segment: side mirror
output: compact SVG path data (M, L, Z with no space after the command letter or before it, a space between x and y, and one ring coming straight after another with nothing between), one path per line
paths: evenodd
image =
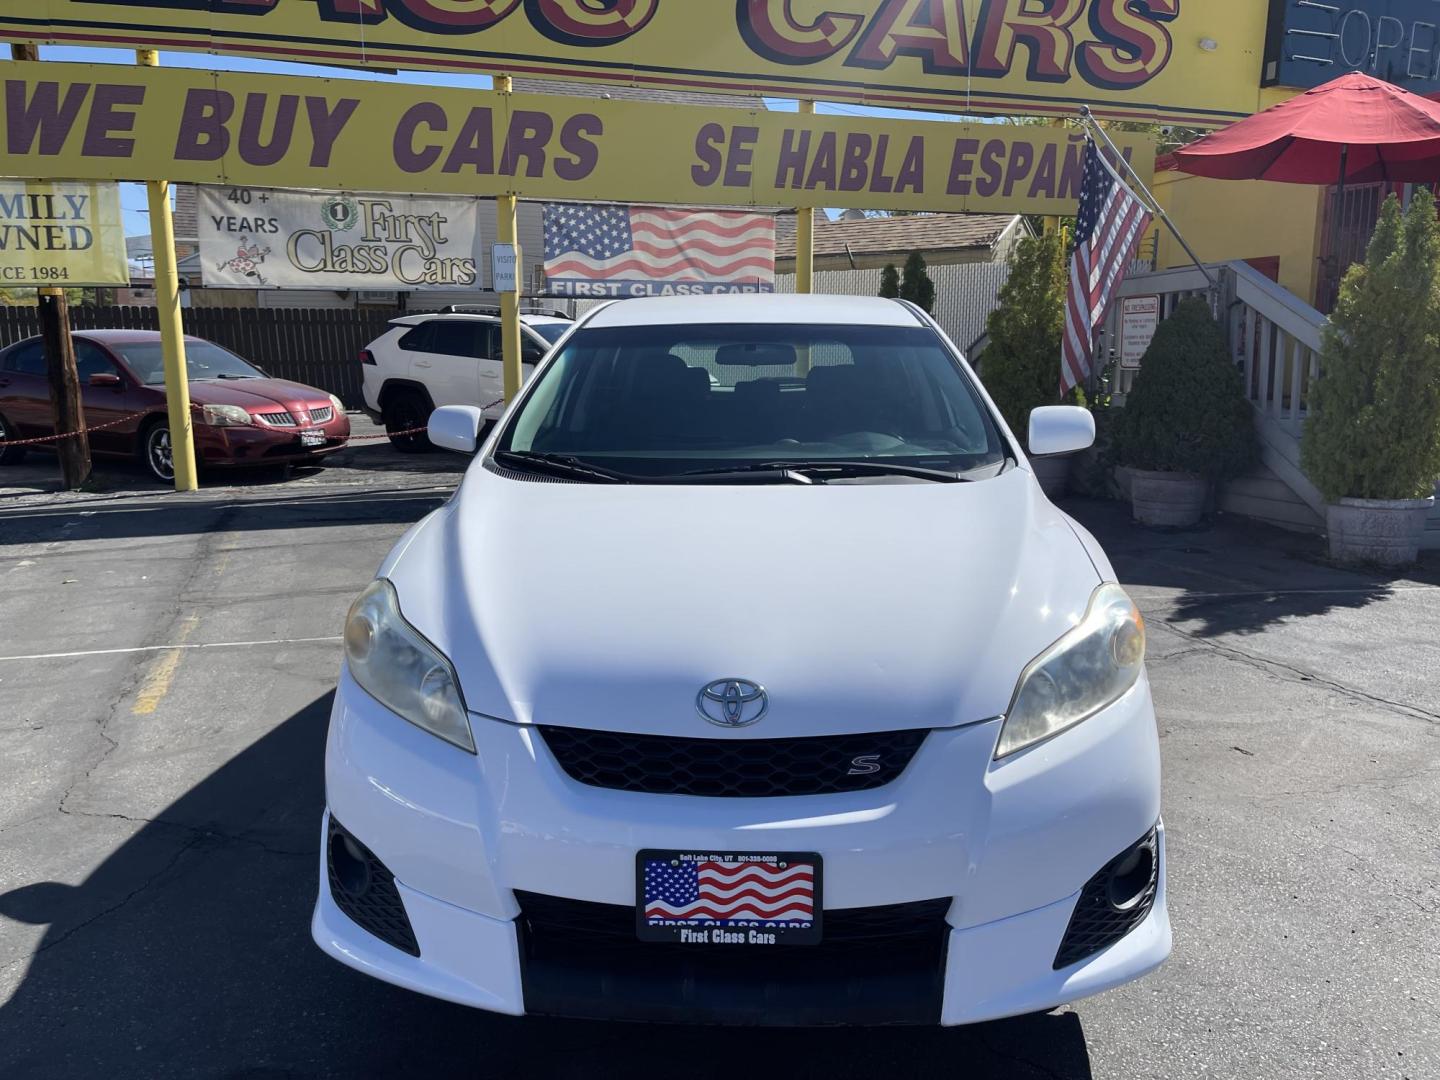
M428 433L431 443L442 448L466 454L473 454L477 447L479 429L483 421L482 409L474 406L456 405L437 408L431 413L428 423Z
M1034 409L1030 415L1029 426L1028 449L1031 456L1048 456L1082 451L1092 446L1097 438L1094 416L1089 410L1075 406L1048 406Z
M92 374L89 379L89 386L117 389L123 387L123 382L119 374L98 372Z

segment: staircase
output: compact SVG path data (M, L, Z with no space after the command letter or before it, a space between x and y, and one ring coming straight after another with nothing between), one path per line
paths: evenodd
M1313 385L1320 378L1319 355L1326 317L1242 261L1206 267L1219 284L1218 309L1224 321L1231 352L1241 370L1262 446L1261 464L1250 473L1228 482L1218 496L1222 510L1295 531L1323 533L1326 501L1300 468L1300 444ZM1208 295L1206 275L1196 268L1132 273L1121 287L1120 297L1160 295L1162 315L1166 316L1186 297ZM1430 514L1423 547L1440 551L1440 504ZM1119 302L1112 307L1107 340L1119 340ZM1121 370L1117 392L1128 393L1136 372Z

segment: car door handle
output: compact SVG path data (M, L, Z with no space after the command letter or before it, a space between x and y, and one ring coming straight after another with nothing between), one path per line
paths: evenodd
M413 363L417 367L425 368L429 368L433 366L431 362L427 361L422 361L418 360Z

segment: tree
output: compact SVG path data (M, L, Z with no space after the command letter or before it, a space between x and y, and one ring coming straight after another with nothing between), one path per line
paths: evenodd
M1364 263L1353 266L1343 278L1339 300L1322 340L1321 378L1311 386L1311 410L1301 447L1301 465L1329 502L1346 497L1379 500L1403 500L1429 497L1440 474L1440 231L1431 194L1418 187L1405 214L1394 194L1386 199Z
M928 313L932 313L936 296L936 290L933 280L929 277L924 258L919 251L913 251L906 261L899 293L900 297L915 304Z
M1252 407L1247 400L1242 377L1230 358L1224 334L1204 299L1185 300L1160 325L1142 360L1141 369L1116 425L1115 447L1119 463L1140 470L1195 474L1214 480L1239 475L1254 464L1260 454Z
M901 295L900 290L901 286L899 273L893 264L887 264L882 272L879 296L883 298L897 298Z
M984 382L1012 430L1023 435L1028 429L1028 416L1033 409L1059 402L1061 348L1067 280L1063 244L1058 233L1026 237L1017 245L1009 278L999 294L999 305L987 322L988 343L982 359Z

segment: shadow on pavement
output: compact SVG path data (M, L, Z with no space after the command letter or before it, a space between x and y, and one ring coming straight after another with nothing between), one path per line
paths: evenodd
M137 1077L483 1076L487 1077L734 1076L737 1058L781 1075L826 1077L1087 1078L1092 1075L1080 1020L1075 1014L1043 1015L955 1030L742 1031L611 1025L497 1017L425 998L365 978L324 957L309 939L309 921L316 884L325 731L332 695L326 694L284 722L148 822L79 884L31 883L0 896L0 916L48 927L13 998L0 1011L0 1074L12 1080L90 1075Z
M1112 561L1120 581L1128 587L1180 590L1165 620L1198 637L1258 633L1279 622L1325 614L1343 608L1358 609L1391 596L1397 584L1408 582L1440 584L1440 568L1429 555L1410 571L1387 573L1377 569L1345 568L1327 563L1322 537L1288 532L1242 519L1218 517L1186 530L1151 530L1131 522L1128 505L1119 502L1078 498L1065 500L1061 507L1094 534Z

